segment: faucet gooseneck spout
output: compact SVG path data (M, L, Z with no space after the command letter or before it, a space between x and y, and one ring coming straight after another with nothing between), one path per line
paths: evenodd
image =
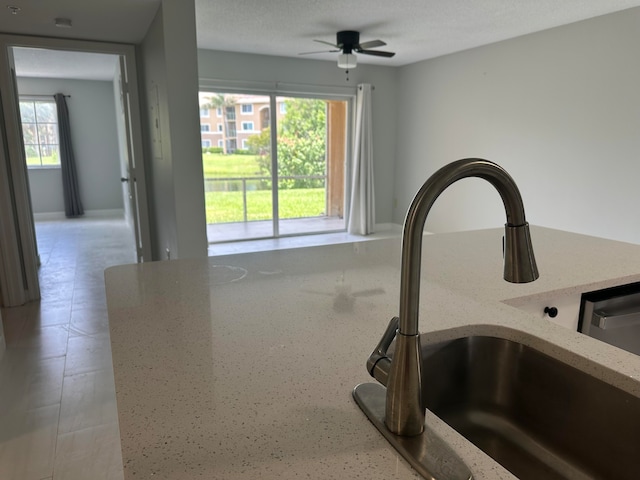
M427 216L435 200L453 183L463 178L474 177L485 179L493 185L501 196L506 213L504 256L504 280L516 283L530 282L539 278L521 196L517 186L509 174L500 166L487 160L470 158L457 161L447 165L432 175L418 191L409 208L404 223L402 247L399 324L396 336L395 352L389 368L386 386L385 424L390 431L401 436L417 436L424 430L425 410L422 404L421 359L418 323L422 244L423 231Z

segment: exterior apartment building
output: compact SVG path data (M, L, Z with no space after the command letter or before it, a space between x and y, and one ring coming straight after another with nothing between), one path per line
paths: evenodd
M270 117L270 104L268 96L245 95L225 95L226 105L214 107L216 95L204 92L200 94L200 106L201 142L203 148L214 147L224 148L225 153L231 153L237 150L248 150L248 140L251 136L259 133L269 127ZM278 120L286 111L284 100L280 99L277 103L277 110Z

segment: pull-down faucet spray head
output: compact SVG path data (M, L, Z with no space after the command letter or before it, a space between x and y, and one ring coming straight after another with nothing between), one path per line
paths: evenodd
M528 283L535 280L539 277L532 246L528 224L526 222L524 225L516 226L505 225L504 266L504 279L509 282L514 283Z

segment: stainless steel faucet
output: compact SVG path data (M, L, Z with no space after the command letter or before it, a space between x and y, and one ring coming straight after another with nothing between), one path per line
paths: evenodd
M497 190L502 198L506 213L504 253L504 280L516 283L530 282L539 278L521 196L517 186L511 176L500 166L490 161L479 159L463 159L445 166L432 175L418 191L409 208L404 224L402 247L399 326L396 337L395 353L391 362L387 385L385 425L395 434L409 436L420 434L424 428L425 410L422 403L421 394L420 353L418 322L422 243L424 225L431 207L440 194L453 183L466 177L478 177L489 181Z
M355 387L353 394L355 400L374 425L420 474L431 480L471 480L473 475L461 459L446 442L425 425L425 408L422 400L421 353L418 323L422 243L423 231L427 215L438 196L453 183L466 177L478 177L489 181L499 193L503 201L507 218L504 241L504 277L506 281L518 283L530 282L539 278L521 197L515 182L503 168L490 161L472 158L456 161L440 169L425 182L412 201L405 219L402 244L400 299L400 315L392 319L377 346L367 361L367 367L371 375L381 384L363 383ZM390 359L386 352L395 337L394 355Z

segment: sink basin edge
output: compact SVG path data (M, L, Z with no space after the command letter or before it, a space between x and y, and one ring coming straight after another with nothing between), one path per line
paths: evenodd
M421 334L421 345L429 345L464 337L483 336L495 337L520 343L533 348L553 358L576 368L604 382L640 398L640 376L625 373L623 368L638 361L638 356L609 345L577 332L569 331L562 327L549 323L545 325L545 331L534 333L515 327L502 324L481 323L477 324L454 327Z

